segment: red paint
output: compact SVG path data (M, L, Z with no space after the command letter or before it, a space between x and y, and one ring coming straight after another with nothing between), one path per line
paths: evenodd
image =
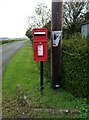
M45 28L35 28L37 29L33 29L33 38L34 52L34 60L37 61L47 61L48 57L48 30Z

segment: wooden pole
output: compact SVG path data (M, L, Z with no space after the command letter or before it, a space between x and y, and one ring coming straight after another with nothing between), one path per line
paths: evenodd
M51 62L52 60L51 67L51 73L52 85L53 89L58 88L60 87L61 77L61 47L62 33L62 0L52 0L52 19L51 23L52 37L52 51Z

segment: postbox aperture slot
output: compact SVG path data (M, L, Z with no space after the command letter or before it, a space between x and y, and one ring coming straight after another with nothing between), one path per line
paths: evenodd
M34 36L46 36L46 33L44 32L34 32Z

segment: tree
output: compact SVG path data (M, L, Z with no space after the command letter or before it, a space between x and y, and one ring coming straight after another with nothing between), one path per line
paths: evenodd
M50 40L51 36L51 21L50 21L43 26L44 27L48 29L48 37Z
M68 2L64 2L63 5L63 37L69 37L73 34L77 32L80 32L81 25L86 19L84 13L85 15L86 9L86 4L88 3L82 2L77 2L71 1L73 2L69 1ZM47 26L50 26L50 22L46 24L45 27L48 27L49 31L52 30Z
M25 34L28 38L32 39L32 31L30 27L26 32L26 34Z
M36 14L41 17L41 21L40 22L43 27L47 22L49 22L51 18L51 14L50 9L48 9L47 5L42 3L39 3L35 9Z
M87 18L88 20L87 14L89 13L85 14L86 12L86 7L87 3L86 1L84 2L74 2L74 0L71 3L71 0L67 1L69 2L64 2L63 5L63 34L64 34L63 36L67 35L65 36L67 36L71 35L77 32L80 32L81 24L86 21ZM36 27L48 27L50 31L51 33L51 29L49 27L51 27L50 20L51 22L51 12L49 8L43 3L38 3L38 4L35 8L35 15L31 16L28 17L29 27L30 30Z
M85 18L85 22L89 22L89 1L87 1L86 5L86 9Z
M38 3L38 4L35 8L35 14L32 16L28 16L28 20L29 26L28 30L26 32L26 36L30 38L32 38L32 29L38 27L36 28L45 27L43 26L51 20L51 12L49 8L48 8L46 4L42 3Z
M71 2L64 2L63 7L63 22L64 26L63 24L65 30L68 30L69 35L70 34L74 34L76 32L80 32L80 26L82 22L83 22L85 18L84 17L85 10L86 2L75 2L71 1L73 2L69 1Z
M45 24L51 20L51 14L50 10L47 6L46 4L42 3L38 3L36 7L35 8L35 14L33 16L29 16L28 19L29 24L29 28L32 28L39 27L39 28L44 26Z

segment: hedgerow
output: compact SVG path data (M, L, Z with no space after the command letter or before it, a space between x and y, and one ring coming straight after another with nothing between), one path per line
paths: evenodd
M88 63L88 59L89 51L88 44L89 38L85 39L87 38L81 38L83 37L79 34L75 34L77 35L73 35L70 39L63 39L62 42L62 74L61 87L68 91L69 91L74 95L80 97L87 97L88 95L89 94L87 89L89 86L88 82L89 78L88 72L89 70ZM49 54L49 58L47 62L45 64L45 69L44 67L46 77L50 80L51 78L51 66L50 68L51 62L51 46L49 46L49 51L48 49Z

